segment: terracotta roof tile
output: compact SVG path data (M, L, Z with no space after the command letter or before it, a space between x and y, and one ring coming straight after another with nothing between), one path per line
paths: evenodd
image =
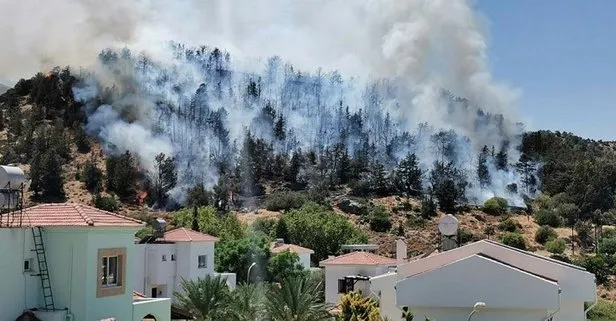
M168 231L164 235L164 236L161 240L172 242L215 242L219 239L213 236L182 227Z
M297 245L291 244L282 244L278 246L274 246L277 244L273 241L270 245L270 251L273 253L279 253L288 250L293 253L302 254L307 253L312 254L315 252L311 249L302 247Z
M381 256L368 252L359 251L355 251L340 256L329 258L320 262L320 265L394 265L398 262L394 259Z
M79 227L83 226L102 227L140 227L146 225L142 221L85 205L74 203L52 203L38 205L24 209L20 212L13 212L14 218L12 226L17 226L17 222L21 220L22 226L33 227L50 227L54 226L63 227Z

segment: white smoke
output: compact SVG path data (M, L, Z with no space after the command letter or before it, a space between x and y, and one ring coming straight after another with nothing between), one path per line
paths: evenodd
M178 105L197 89L203 79L189 65L178 63L161 44L168 40L193 45L216 46L232 52L234 69L250 72L261 72L265 63L253 58L278 56L307 72L339 70L345 77L358 77L356 81L345 81L342 87L332 87L340 93L324 95L335 100L342 94L352 111L362 108L360 86L377 77L394 79L395 99L384 98L378 105L381 112L388 112L400 122L401 130L413 131L418 123L426 122L437 129L452 130L469 138L471 148L463 153L475 155L483 145L500 147L503 142L510 142L510 159L515 161L518 129L514 104L519 92L493 80L486 55L488 40L484 24L468 0L359 0L355 1L333 0L294 1L280 0L257 1L245 0L131 0L112 6L91 0L24 0L20 1L0 0L0 28L12 27L16 32L0 33L0 40L9 50L0 51L0 77L14 79L54 65L95 66L94 59L101 48L127 45L135 52L143 51L157 63L172 67L171 78L183 83L184 90L179 94L171 88L154 87L158 99ZM90 123L102 120L103 124L91 125L102 138L116 147L133 151L145 162L156 152L177 153L184 147L173 144L177 129L166 137L154 133L159 115L153 112L155 100L132 93L134 76L132 67L124 66L110 72L95 72L98 86L123 88L121 98L113 101L113 108L98 109L90 118ZM230 102L211 100L210 110L226 109L231 138L237 138L254 115L245 110L222 105ZM298 140L309 145L317 132L310 118L288 112L290 126L298 129ZM504 115L504 122L496 126L492 122L477 127L477 113L480 109L486 113ZM471 102L463 107L453 105L442 93L443 88ZM129 108L140 116L134 124L123 121L119 114ZM140 82L151 85L160 74L138 76ZM93 86L81 86L91 91L74 93L83 100L93 93ZM424 153L423 163L429 168L434 157L433 153ZM507 179L503 179L503 185L494 188L497 192L504 189ZM123 130L132 131L130 135L119 134Z

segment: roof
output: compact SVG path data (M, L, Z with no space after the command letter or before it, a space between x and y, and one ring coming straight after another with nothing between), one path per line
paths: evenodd
M579 270L583 271L587 271L585 268L572 264L548 257L540 255L527 251L523 250L498 242L491 240L481 240L481 241L489 243L503 247L512 250L528 255L548 261L552 263Z
M270 251L273 253L280 253L287 250L293 253L302 254L312 254L315 252L311 249L302 247L297 245L291 244L283 244L276 246L276 242L272 242L270 245Z
M381 256L368 252L356 251L335 257L329 258L320 262L319 265L395 265L398 261L395 259Z
M166 232L161 240L172 242L216 242L219 240L216 237L206 234L182 227L181 228L177 228Z
M38 205L24 209L20 212L13 212L12 224L9 226L17 227L21 220L21 226L32 227L141 227L146 224L139 220L99 209L86 205L74 203L51 203Z

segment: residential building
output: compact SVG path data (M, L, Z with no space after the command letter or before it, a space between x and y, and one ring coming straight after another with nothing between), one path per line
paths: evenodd
M181 290L180 284L183 279L192 280L209 275L221 275L232 289L235 287L236 277L235 273L215 273L214 266L215 244L218 238L186 228L179 228L164 232L165 224L163 219L158 219L157 234L150 238L146 238L135 245L136 261L134 268L135 282L135 290L153 298L162 297L169 297L175 301L173 293Z
M370 279L371 293L376 293L379 298L382 314L392 320L402 320L401 307L407 307L419 318L426 316L441 321L458 320L465 319L473 309L474 305L479 302L485 303L485 309L473 315L473 320L527 320L580 321L586 319L586 313L591 308L585 308L585 303L591 306L596 300L596 288L594 275L580 267L524 251L489 240L483 240L457 248L399 264L396 270Z
M315 252L311 249L292 244L285 244L283 239L277 239L270 244L270 252L274 255L285 251L289 251L298 255L300 264L307 270L311 270L311 256Z
M163 298L149 299L145 298L133 299L135 280L131 275L136 261L134 235L145 224L138 220L79 204L65 203L40 205L0 215L0 270L2 274L0 284L0 321L14 321L26 311L38 309L34 313L41 321L80 320L94 321L110 318L139 321L146 317L161 321L170 320L170 299Z
M373 253L365 251L354 251L335 257L331 257L320 262L319 265L324 268L325 276L325 302L333 304L338 304L341 294L352 291L358 291L365 295L370 295L370 285L369 281L371 277L382 275L392 268L396 266L398 260L377 255Z

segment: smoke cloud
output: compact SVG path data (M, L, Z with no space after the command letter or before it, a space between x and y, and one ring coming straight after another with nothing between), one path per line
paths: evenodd
M0 76L11 80L54 65L84 66L93 72L75 92L76 97L87 104L90 115L88 129L110 145L135 152L146 166L156 151L179 155L180 170L190 168L193 179L215 182L209 160L225 153L218 132L204 126L206 120L190 119L213 112L224 124L231 141L239 138L247 125L261 137L269 133L256 119L264 101L272 101L284 115L298 147L311 147L318 143L326 145L336 139L332 125L338 102L342 101L352 112L360 110L367 115L372 143L378 143L388 113L396 127L390 133L407 131L420 134L417 124L430 123L429 134L411 147L400 147L397 153L401 156L410 151L417 152L426 171L437 158L430 135L439 130L452 130L463 138L456 146L456 161L471 174L476 163L476 154L484 145L500 147L507 143L511 162L518 159L515 148L519 141L515 100L521 92L493 80L486 55L488 40L485 24L468 0L422 0L300 1L272 0L261 2L245 0L180 0L171 2L159 0L124 1L111 7L93 0L61 1L24 0L18 2L1 0L0 27L13 31L0 34L0 41L11 49L0 52ZM222 69L233 72L225 76L206 68L206 53L201 57L188 57L184 51L164 45L168 39L191 46L218 47L231 52L232 62L221 58ZM498 174L494 172L496 186L469 191L480 201L488 195L505 194L505 185L520 179L512 172ZM102 48L120 48L127 45L134 53L100 64L95 58ZM241 96L249 79L262 78L260 101L250 101ZM92 98L111 86L116 89L105 106L95 106ZM320 91L316 93L293 81L295 76L305 84L319 84ZM289 71L283 61L289 61L297 69L310 73L299 76ZM115 134L129 129L134 135ZM332 137L320 138L325 131ZM344 78L329 71L338 70ZM282 60L267 58L278 55Z

